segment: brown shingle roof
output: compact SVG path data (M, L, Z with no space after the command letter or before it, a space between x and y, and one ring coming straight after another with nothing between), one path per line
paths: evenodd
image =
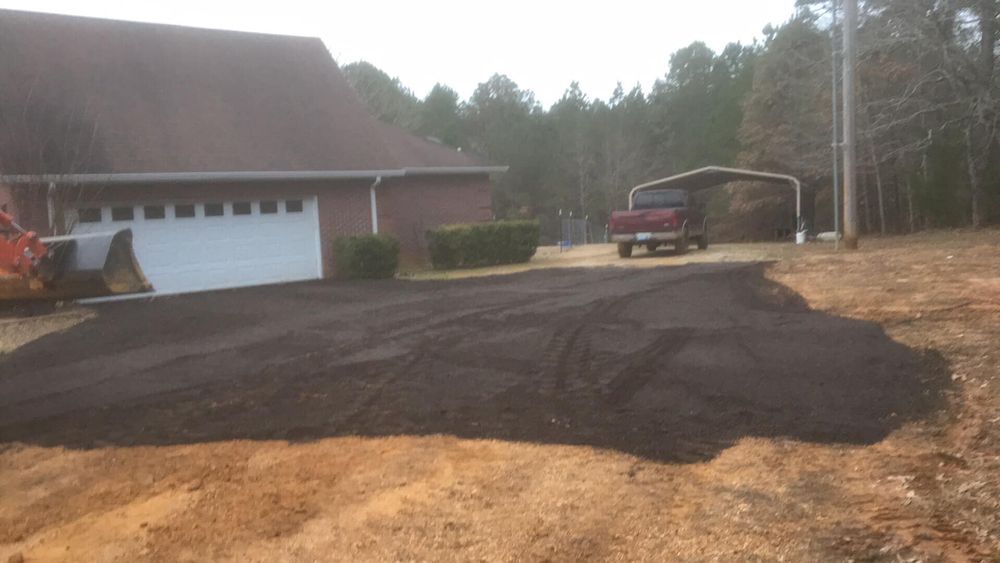
M485 160L469 152L461 151L443 144L410 133L403 129L390 124L379 122L378 126L381 137L394 160L402 167L440 166L467 167L485 166L489 165Z
M261 34L0 10L0 172L7 174L241 171L370 170L414 166L470 166L465 156L441 147L423 147L428 141L385 129L370 116L319 39Z

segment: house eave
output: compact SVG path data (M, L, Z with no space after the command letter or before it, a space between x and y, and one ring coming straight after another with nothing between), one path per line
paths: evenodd
M0 183L11 185L35 184L65 186L153 184L195 183L200 182L223 183L274 181L309 181L396 178L408 176L497 174L508 171L508 166L475 166L471 167L413 167L394 169L368 170L321 170L299 171L234 171L200 172L100 173L76 174L0 175Z
M489 175L503 173L509 170L509 166L468 166L464 167L409 167L403 169L403 176L446 175L478 175L485 174Z

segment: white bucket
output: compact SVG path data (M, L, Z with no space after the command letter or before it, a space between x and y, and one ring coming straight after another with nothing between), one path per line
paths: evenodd
M795 237L795 241L797 245L806 244L806 238L807 232L803 230L801 231L797 231Z

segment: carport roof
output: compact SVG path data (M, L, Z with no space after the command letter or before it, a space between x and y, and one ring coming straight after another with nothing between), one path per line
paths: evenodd
M692 191L714 187L734 181L754 181L774 184L799 185L799 181L794 176L759 171L713 166L710 166L676 175L647 182L634 187L631 193L633 196L636 192L657 189L680 189Z
M801 218L801 182L795 177L790 175L743 169L739 169L715 166L709 166L680 174L647 182L634 187L629 193L629 205L631 209L636 193L644 191L663 189L678 189L690 191L695 191L714 187L735 181L752 181L773 184L785 184L796 190L796 209L797 217Z

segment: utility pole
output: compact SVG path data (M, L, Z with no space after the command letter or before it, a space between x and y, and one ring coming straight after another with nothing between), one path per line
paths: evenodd
M843 151L844 173L843 183L844 189L844 242L847 249L858 249L856 150L855 70L857 57L856 48L856 34L858 23L858 0L844 0L843 43Z
M841 208L839 169L840 165L839 158L840 145L839 122L838 70L837 59L839 50L837 43L837 21L838 0L831 0L832 13L831 34L831 72L832 80L831 87L832 109L832 168L833 190L832 189L834 220L835 249L839 249L842 229L840 224Z

